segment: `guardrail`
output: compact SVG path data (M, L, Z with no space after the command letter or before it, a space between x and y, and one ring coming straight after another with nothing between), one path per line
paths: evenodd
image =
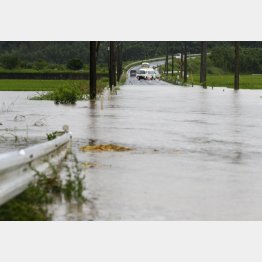
M36 171L42 173L51 171L50 165L58 165L66 155L68 150L71 145L71 141L72 137L71 133L66 133L61 136L53 140L43 143L26 148L18 151L0 154L0 206L6 202L21 193L26 189L30 182L32 182L36 173Z

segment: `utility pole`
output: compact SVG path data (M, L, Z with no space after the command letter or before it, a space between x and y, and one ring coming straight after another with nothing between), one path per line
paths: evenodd
M90 93L90 100L95 100L96 98L96 66L97 48L97 42L95 41L90 41L90 63L89 68L90 66L90 73L89 71L90 77L89 87Z
M174 75L174 52L172 49L172 78Z
M203 88L204 88L208 87L206 85L206 71L207 63L206 65L207 53L207 43L206 41L202 41L201 44L201 57L200 74L200 83L202 84Z
M166 43L166 74L168 77L168 40Z
M112 51L113 55L113 84L115 88L116 86L116 82L117 78L116 73L116 43L117 42L113 41L113 53Z
M239 41L237 41L234 43L235 47L235 67L234 84L234 89L237 90L239 89L239 83L240 67L240 45Z
M117 80L119 83L122 73L122 42L118 42L117 45Z
M180 65L180 78L182 82L183 74L183 62L184 60L183 55L183 51L181 50Z
M110 41L109 48L109 87L111 92L112 90L112 89L115 83L115 71L114 54L114 42L112 41Z
M187 82L187 44L185 41L184 46L184 82Z

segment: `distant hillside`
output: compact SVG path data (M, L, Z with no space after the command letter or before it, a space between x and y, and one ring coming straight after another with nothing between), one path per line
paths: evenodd
M57 42L47 41L37 42L39 41L31 42L2 42L0 44L0 57L6 54L10 54L18 58L22 65L27 64L34 63L39 60L43 60L49 63L60 64L66 64L70 59L79 58L86 64L89 62L89 42L80 42L76 41L72 42ZM166 54L166 41L130 41L128 42L123 42L123 60L126 61L148 59L154 57L162 56ZM101 45L98 60L99 63L107 63L108 59L108 42L101 42ZM169 53L176 52L174 53L180 52L184 42L169 42ZM194 53L200 53L200 42L191 41L187 43L189 52ZM241 42L241 46L253 48L253 47L260 48L262 47L261 42ZM222 45L231 46L233 42L209 42L208 45L209 50L215 47Z

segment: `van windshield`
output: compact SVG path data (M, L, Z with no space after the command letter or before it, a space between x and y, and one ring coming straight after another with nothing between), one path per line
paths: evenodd
M145 74L146 73L145 70L139 70L139 74Z

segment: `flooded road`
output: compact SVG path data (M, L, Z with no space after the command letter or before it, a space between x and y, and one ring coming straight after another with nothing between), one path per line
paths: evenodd
M86 176L88 204L81 212L81 216L75 217L73 213L59 208L54 219L61 220L74 219L91 220L262 220L262 131L262 91L241 90L237 92L231 89L216 88L205 90L199 87L185 87L175 86L156 80L148 81L132 79L127 79L127 84L121 87L117 95L112 96L105 94L103 105L99 99L94 105L84 101L78 102L76 106L55 105L50 101L27 101L28 92L0 92L0 105L15 103L10 111L2 110L0 116L0 135L9 130L17 128L16 133L24 137L27 131L30 138L44 140L47 133L61 128L63 124L68 124L73 134L73 146L80 161L92 163L92 167L84 170ZM134 150L125 152L79 152L79 146L94 144L111 144L126 146ZM26 116L20 121L14 120L17 113ZM43 126L36 126L35 122L40 120L44 122ZM8 150L4 146L0 146L2 152Z

